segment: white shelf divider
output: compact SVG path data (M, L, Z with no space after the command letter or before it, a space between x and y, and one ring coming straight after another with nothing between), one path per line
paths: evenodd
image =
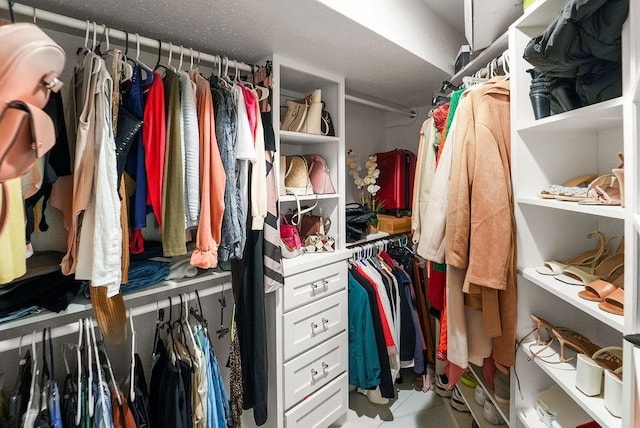
M570 285L555 279L553 276L540 274L533 268L526 268L521 271L523 277L584 312L618 331L623 332L624 328L624 317L612 314L601 310L598 306L598 302L594 302L583 299L578 296L578 293L583 290L583 287Z
M509 426L510 417L509 404L505 404L501 403L496 400L494 391L489 390L487 381L485 379L481 370L477 370L473 365L469 365L469 370L472 372L487 396L496 408L502 417L506 422Z
M546 133L555 132L569 132L578 131L583 132L600 130L615 126L622 126L623 116L623 101L622 97L616 98L555 115L525 123L517 129L519 133L535 132L542 132Z
M545 199L535 196L518 196L516 199L519 204L538 206L553 209L562 210L610 218L621 219L626 219L626 212L621 206L593 205L581 205L576 202L563 201L552 199Z
M538 352L538 357L532 360L548 375L588 414L599 424L603 427L612 428L620 428L622 425L621 419L615 417L610 414L605 407L602 395L594 397L588 397L580 392L575 386L576 376L576 371L575 366L570 363L548 364L541 360L541 358L547 361L559 361L559 355L557 350L551 347L539 351L539 346L533 351ZM521 348L527 356L531 357L530 345L535 345L535 341L530 341L523 344Z
M337 199L341 196L336 193L331 194L327 194L307 195L299 195L298 198L301 201L315 201L316 199L323 200ZM295 202L297 198L293 195L279 195L279 202Z

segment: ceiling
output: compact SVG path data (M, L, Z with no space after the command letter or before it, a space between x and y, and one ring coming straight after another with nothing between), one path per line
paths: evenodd
M433 93L452 72L454 59L457 49L464 40L462 34L462 0L405 0L419 3L421 8L403 11L404 15L393 19L412 19L419 25L422 18L410 15L417 9L424 17L425 27L407 35L416 48L381 31L374 31L317 0L191 0L187 3L167 0L106 1L102 0L24 0L20 3L84 20L89 20L115 28L214 54L218 54L249 63L259 62L274 52L346 76L347 93L400 106L421 106L429 104ZM425 60L428 50L438 51L439 56L448 58L445 67L441 62ZM434 11L447 23L445 28L431 29ZM401 28L404 22L396 23Z
M459 33L464 35L464 0L421 0L439 16Z

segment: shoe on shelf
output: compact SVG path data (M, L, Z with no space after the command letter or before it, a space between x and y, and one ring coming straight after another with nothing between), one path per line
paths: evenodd
M460 381L465 385L471 388L475 388L478 384L476 378L470 370L465 370L465 371L461 376Z
M452 395L452 390L448 388L448 377L444 374L437 374L436 377L435 391L438 396L445 398L450 398Z
M576 368L576 380L575 385L577 389L587 396L596 396L601 394L603 374L606 368L616 374L622 373L622 360L623 350L621 347L613 346L603 348L595 352L591 357L583 354L578 354Z
M474 396L474 400L478 405L483 406L487 399L486 393L485 392L483 388L479 385L475 388Z
M624 272L624 243L622 238L620 244L615 252L609 255L601 261L591 273L589 271L579 266L569 266L563 270L561 275L554 276L555 279L562 282L570 285L585 286L599 279L609 282L613 282L618 276ZM617 237L617 235L609 239Z
M624 314L624 288L618 288L610 294L604 298L603 302L598 304L599 309L616 315L623 316Z
M502 404L509 404L510 398L510 379L509 375L504 373L499 369L497 369L494 376L495 394L495 400Z
M582 253L576 256L572 259L568 261L558 261L554 260L545 262L543 266L536 268L537 272L543 275L550 275L552 276L559 275L566 269L571 266L578 266L592 273L596 266L607 253L609 249L609 240L605 240L604 235L598 231L592 231L587 236L589 240L594 236L598 236L598 242L596 248Z
M559 194L570 191L577 192L580 188L585 193L588 186L598 175L594 173L589 173L571 179L563 183L562 185L552 184L548 186L540 192L538 196L544 199L556 199Z
M618 182L620 188L620 192L621 206L623 207L625 206L624 197L624 157L623 153L619 153L618 155L621 161L617 168L612 169L612 172L616 178Z
M483 407L483 416L485 420L489 423L493 425L501 425L506 424L504 420L497 410L496 408L490 400L486 400Z
M585 198L577 203L583 205L607 205L620 206L622 203L622 195L620 183L614 174L606 174L597 178L590 184Z
M610 282L599 279L586 285L583 290L578 293L578 296L583 299L595 302L601 302L619 288L624 289L624 272L621 272L614 280Z
M454 387L451 398L451 405L453 409L459 412L466 413L471 413L461 393L457 387Z

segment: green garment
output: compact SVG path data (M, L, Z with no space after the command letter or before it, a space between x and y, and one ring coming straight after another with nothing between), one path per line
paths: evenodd
M457 108L459 101L461 97L462 93L466 91L466 87L465 89L460 89L452 93L450 97L450 103L448 115L447 117L445 139L449 132L451 124Z

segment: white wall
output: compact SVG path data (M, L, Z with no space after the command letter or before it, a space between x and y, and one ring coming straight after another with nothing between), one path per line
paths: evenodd
M405 149L417 154L419 139L419 135L422 124L427 117L430 107L424 107L416 108L417 114L413 120L394 113L387 113L386 130L386 144L387 150L400 149Z
M385 126L386 120L384 111L352 102L346 102L346 109L345 113L346 121L346 147L347 151L351 149L355 151L363 167L369 155L387 150L386 139L386 130ZM347 203L359 200L359 194L351 178L347 174L346 179L346 201ZM345 165L341 167L347 168Z

